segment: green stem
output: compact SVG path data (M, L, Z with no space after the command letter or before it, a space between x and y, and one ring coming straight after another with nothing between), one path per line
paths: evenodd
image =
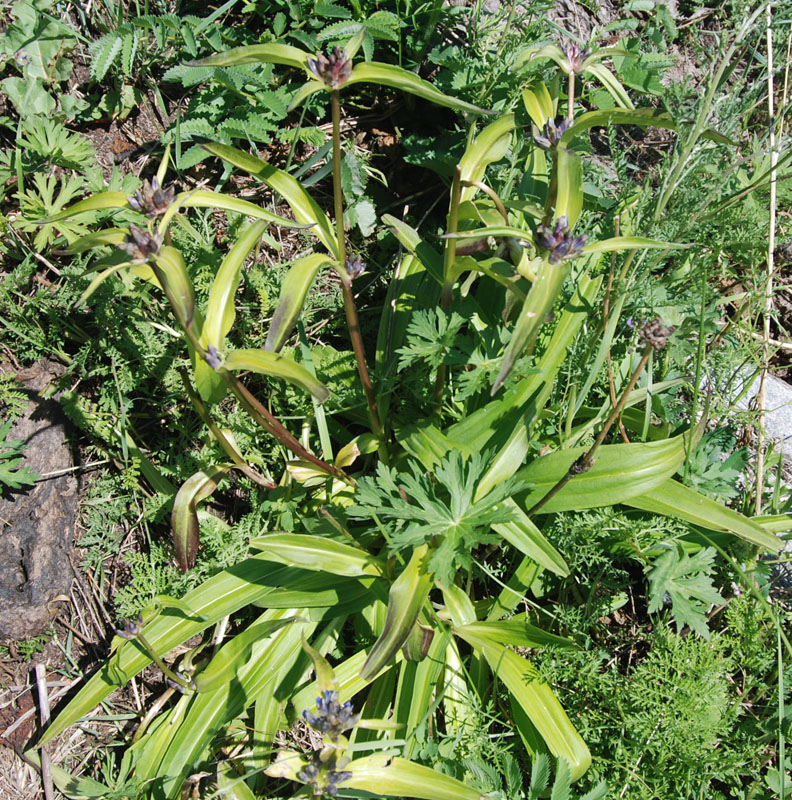
M575 73L572 69L569 74L568 97L568 118L571 123L574 119L575 84Z
M352 289L352 280L346 270L346 250L344 220L344 207L341 174L340 103L339 90L330 91L332 121L334 214L336 222L337 256L347 325L355 357L358 372L366 399L372 431L379 441L379 452L383 461L388 462L383 432L373 388L366 362L362 337Z
M186 690L195 691L197 686L191 681L187 681L168 667L162 659L157 655L155 651L142 633L138 633L136 639L147 654L169 680Z

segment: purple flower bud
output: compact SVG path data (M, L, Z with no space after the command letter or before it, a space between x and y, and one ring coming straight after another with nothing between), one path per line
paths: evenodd
M163 190L160 186L158 178L155 176L150 182L144 180L143 187L132 196L127 197L128 203L134 210L144 214L150 219L166 212L175 200L175 191L173 187Z
M348 258L346 261L345 267L348 274L351 279L355 279L361 275L366 271L366 265L359 256L355 256L352 258Z
M131 258L136 263L144 263L149 260L151 255L158 255L160 251L162 243L162 239L158 232L152 235L146 230L131 222L125 242L120 245L120 249L124 250Z
M221 365L221 361L219 352L211 343L207 348L204 358L207 364L213 369L218 369Z
M586 235L573 236L569 227L569 219L563 215L556 222L553 228L540 224L537 228L535 239L536 244L539 249L548 253L548 259L551 264L557 264L564 260L575 258L581 253L586 241Z
M591 54L591 50L587 49L581 50L580 46L573 44L562 45L562 50L567 59L568 65L568 69L570 73L577 73L581 71L582 66L585 61Z
M308 58L306 63L309 71L328 88L334 90L342 87L349 79L352 69L351 61L347 58L346 51L336 46L329 55L318 54L316 58Z
M543 128L543 134L538 134L534 136L534 141L542 148L548 150L554 149L558 144L565 131L570 127L571 121L567 119L563 119L558 125L553 119L548 119Z
M656 318L644 324L638 333L638 338L646 345L651 347L655 350L663 350L667 344L668 340L675 330L674 326L665 326L660 318Z

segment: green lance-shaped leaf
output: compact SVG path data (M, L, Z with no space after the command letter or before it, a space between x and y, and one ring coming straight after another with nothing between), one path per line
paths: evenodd
M310 96L318 92L327 90L325 86L322 82L312 79L302 85L292 98L288 107L288 111L290 112L297 108Z
M475 622L455 627L453 632L473 646L478 647L489 645L504 645L517 647L540 648L550 645L561 647L576 647L575 643L569 639L548 633L529 623L523 617L502 621Z
M586 245L582 249L582 253L597 253L636 249L678 249L690 246L686 244L675 244L643 237L631 236L625 236L623 237L617 237L596 241Z
M222 647L218 653L214 656L204 670L197 674L193 679L199 692L212 692L235 679L240 666L244 664L256 643L265 639L273 633L288 624L306 621L296 617L288 617L283 619L269 620L253 624L237 635Z
M275 43L268 43L234 48L190 63L193 66L224 67L241 64L266 62L299 68L306 68L309 53L293 46Z
M558 148L556 155L556 162L557 192L556 196L554 218L567 217L570 228L574 228L583 206L583 176L581 160L579 155L565 148Z
M201 335L201 341L204 347L211 345L221 351L224 340L233 325L235 317L235 297L241 278L242 269L245 259L259 240L269 223L261 220L248 226L232 247L221 264L211 288L207 306L206 316Z
M626 504L649 512L682 519L709 530L718 531L727 531L761 548L774 552L779 551L783 543L777 537L763 528L755 521L725 506L670 478L649 490L628 499Z
M78 254L100 246L118 246L126 241L127 231L121 228L110 228L103 230L94 232L81 237L71 243L65 251L70 254Z
M612 124L635 125L645 127L651 126L676 131L678 127L677 123L670 114L651 108L632 109L626 108L613 108L609 109L590 111L578 116L575 121L561 136L560 144L566 148L577 136L593 127L607 126Z
M388 664L407 640L431 588L432 580L428 571L429 545L422 545L414 550L411 558L404 570L393 583L390 590L386 620L382 633L372 647L361 671L361 677L365 680L370 680L384 667Z
M460 178L463 183L482 180L487 165L497 161L504 157L510 144L512 131L516 128L516 122L513 114L508 114L487 125L467 148L459 162ZM462 189L460 197L461 202L471 199L479 189L474 186L467 186Z
M133 265L129 261L124 263L113 265L103 270L94 277L83 292L75 305L78 307L87 301L104 281L113 274L125 269L130 269ZM151 281L157 283L152 273L151 273Z
M384 571L384 566L379 559L358 548L329 539L305 534L277 533L251 538L250 547L264 551L269 559L286 565L298 566L304 569L322 571L350 577L373 576L381 576Z
M332 223L319 206L295 178L283 171L271 166L262 160L237 148L218 143L202 144L207 151L256 176L274 191L281 195L291 208L298 223L312 225L312 231L335 258L337 255L337 243Z
M634 109L634 106L627 93L625 88L609 69L600 63L594 63L585 68L585 72L597 78L614 99L617 104L627 109Z
M402 653L406 661L423 661L427 656L429 649L434 637L434 629L416 622L411 631L407 640L402 647Z
M252 202L220 193L206 190L193 190L177 195L173 208L176 209L180 207L191 208L208 208L219 209L233 212L257 219L263 220L282 227L293 228L308 228L313 223L301 223L273 213Z
M69 218L77 214L93 211L125 208L129 207L126 193L121 192L110 191L97 194L78 202L58 213L44 219L38 221L39 225L58 221Z
M219 797L223 800L256 800L255 795L245 782L245 777L237 775L232 772L226 761L218 765L217 776L217 784Z
M302 310L308 292L319 270L324 266L333 263L328 257L322 254L310 254L296 260L289 270L281 286L280 296L271 323L264 349L268 351L279 352L286 340L291 333Z
M580 735L574 727L550 687L531 664L515 652L503 645L481 645L480 650L493 672L506 686L541 736L551 753L558 758L564 758L569 762L572 780L576 780L584 774L591 762L591 755Z
M288 625L275 632L263 647L254 647L251 657L240 659L236 680L220 685L215 691L197 693L191 697L182 724L171 726L173 732L160 759L156 759L147 771L136 775L143 781L155 780L162 785L161 797L167 800L177 800L185 778L196 769L209 743L235 718L241 715L261 694L274 692L281 677L291 669L302 653L301 644L303 635L311 635L316 625L315 621L301 625ZM283 616L292 616L296 609L286 609L279 613ZM267 612L267 615L276 616L279 612Z
M661 485L679 469L685 458L685 448L689 435L684 434L671 438L657 441L607 445L599 448L592 468L572 478L543 508L543 512L554 512L598 507L626 502ZM540 500L565 475L572 464L587 451L586 446L561 450L539 458L516 473L519 479L532 486L527 495L517 498L521 506L530 507Z
M357 83L372 83L400 90L420 97L438 105L475 114L488 114L492 112L461 100L446 95L431 84L412 73L397 66L375 62L361 62L354 66L346 85L351 85Z
M421 264L435 279L438 283L442 284L443 264L443 256L423 239L420 236L416 230L402 221L390 215L386 214L381 217L383 223L389 226L397 240L412 254L419 260Z
M456 779L425 766L420 765L399 757L389 759L381 753L354 760L343 769L352 773L352 776L338 786L341 790L348 788L369 792L376 796L389 796L411 798L419 798L425 800L488 800L480 792Z
M184 573L194 566L199 542L199 525L197 513L197 503L213 494L218 482L234 466L229 464L216 467L207 472L199 471L189 478L180 488L175 498L171 519L171 528L177 563Z
M154 256L155 262L162 272L167 284L171 297L175 303L182 323L188 325L192 323L195 311L195 299L193 287L182 254L176 248L169 246L163 246L158 255Z
M518 53L515 59L513 70L518 71L532 61L537 61L547 59L552 60L568 75L568 59L558 44L549 44L539 47L530 47L523 50Z
M250 557L219 573L188 593L182 600L193 610L193 617L189 618L164 612L145 626L144 635L156 653L163 655L178 645L241 608L252 603L263 603L271 607L275 601L284 602L285 607L307 606L314 602L331 605L337 602L328 596L327 581L320 575L306 574L316 585L309 585L304 571L273 564L264 553ZM40 745L50 741L89 712L106 698L112 691L137 674L151 662L151 658L133 642L122 643L112 660L90 678L78 693L58 714L44 734ZM291 585L299 586L299 590L276 588Z
M558 575L565 577L569 575L569 568L565 560L547 539L538 527L516 503L510 497L502 504L512 512L514 518L507 522L494 524L491 528L520 552L545 568Z
M504 354L502 365L492 388L493 395L501 388L511 372L516 362L533 342L553 305L563 285L569 267L562 264L553 265L545 258L542 262L532 286L520 312L520 315L508 346Z
M330 396L330 391L303 367L285 356L258 349L240 349L227 354L224 363L225 368L231 371L240 370L247 370L282 379L293 384L310 393L320 402L325 402Z
M315 681L318 691L318 696L327 691L337 690L337 683L333 669L327 660L303 638L302 643L302 647L305 652L312 660L316 677Z
M547 121L555 118L557 104L553 99L545 83L541 80L536 82L533 86L523 91L522 95L523 103L533 123L541 130Z

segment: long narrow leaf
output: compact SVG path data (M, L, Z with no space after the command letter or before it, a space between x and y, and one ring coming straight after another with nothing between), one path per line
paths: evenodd
M279 352L292 331L301 312L308 292L319 270L332 262L327 256L320 254L310 254L296 260L289 270L281 285L279 300L273 315L264 350Z
M384 567L380 561L363 550L325 538L303 534L277 533L253 538L250 542L251 547L262 551L272 560L282 564L298 566L305 569L322 571L344 576L357 577L369 575L377 577L383 575Z
M261 237L269 224L264 221L259 221L248 226L232 247L221 264L211 288L201 337L203 346L213 345L217 350L222 350L224 339L232 327L235 317L235 295L241 279L242 269L245 259Z
M186 572L194 566L199 543L199 525L197 513L197 504L211 495L216 488L218 482L232 468L231 464L216 467L207 472L199 471L188 479L181 487L176 496L171 517L171 532L177 561L182 572Z
M426 599L432 582L428 570L428 545L423 545L415 549L409 563L392 585L389 594L387 615L383 631L373 646L361 671L361 677L365 680L371 679L394 658L408 637Z
M320 402L325 402L330 396L330 391L309 372L303 367L285 356L258 349L242 349L233 351L226 355L224 364L225 368L231 371L238 370L247 370L285 380L312 394Z
M377 84L400 90L420 97L442 106L475 114L488 114L492 112L461 100L446 95L431 84L425 81L413 73L394 65L375 62L360 62L353 69L347 85L364 82Z
M295 178L283 171L271 166L262 160L234 147L218 143L210 143L201 145L211 153L255 175L274 191L281 195L291 208L298 222L305 224L313 225L312 231L320 240L333 256L337 256L337 246L335 233L332 224L326 215Z
M388 796L412 798L420 798L424 800L488 800L480 792L449 776L432 769L399 757L390 759L378 754L354 760L343 769L352 773L352 777L343 782L339 787L342 791L346 787L370 792L375 796Z
M293 46L276 43L268 43L234 48L191 63L191 66L200 66L223 67L249 63L271 63L305 69L309 53Z
M487 645L480 648L481 652L492 670L503 682L524 711L541 736L551 753L558 758L564 758L569 762L572 780L578 779L588 768L591 762L590 752L549 686L530 663L513 651L499 645Z
M659 485L627 500L626 504L649 512L682 519L704 528L716 531L727 531L761 548L774 552L781 549L782 541L762 527L758 523L674 480L668 479Z

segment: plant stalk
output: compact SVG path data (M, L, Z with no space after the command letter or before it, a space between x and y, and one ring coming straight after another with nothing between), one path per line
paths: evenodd
M372 383L366 362L364 348L352 287L352 280L346 270L346 252L344 218L344 207L341 176L340 101L339 90L330 91L332 122L334 211L336 224L337 254L344 306L348 330L353 348L358 372L366 399L372 431L379 441L380 457L387 463L384 435Z

